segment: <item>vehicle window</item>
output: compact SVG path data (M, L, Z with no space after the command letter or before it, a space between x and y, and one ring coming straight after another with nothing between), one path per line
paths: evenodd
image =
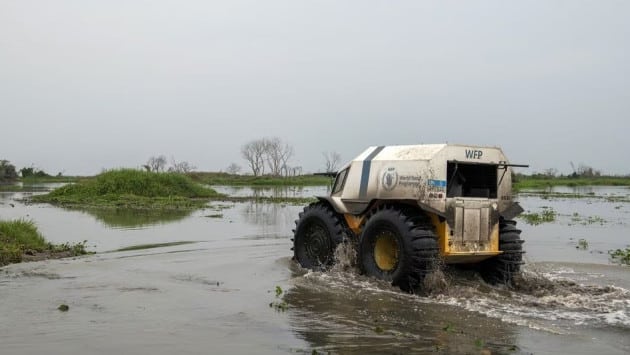
M347 168L340 172L337 176L334 183L333 187L332 194L335 194L339 192L343 189L349 168Z

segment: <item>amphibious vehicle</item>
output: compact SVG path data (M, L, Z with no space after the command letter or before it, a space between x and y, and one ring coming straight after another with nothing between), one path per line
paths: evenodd
M486 280L492 283L509 283L520 270L523 252L520 232L513 219L524 210L512 198L512 168L528 166L510 164L500 148L449 144L430 144L428 145L376 146L367 149L337 172L329 195L318 197L318 201L304 208L297 221L293 240L294 259L306 268L321 270L328 268L335 262L335 249L341 243L351 243L356 246L359 266L364 274L391 282L407 292L422 287L426 276L435 270L440 263L475 265Z

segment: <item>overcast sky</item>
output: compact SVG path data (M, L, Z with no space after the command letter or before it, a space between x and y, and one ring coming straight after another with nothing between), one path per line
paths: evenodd
M160 1L100 0L54 1L0 0L0 159L8 159L19 168L32 164L50 173L95 174L106 168L141 166L151 156L160 154L193 163L200 170L224 170L233 161L246 168L239 149L245 142L265 136L282 138L296 148L292 164L314 172L323 168L322 151L339 151L344 161L355 157L368 146L443 142L501 146L513 163L530 163L529 172L551 168L570 173L570 162L587 164L608 173L630 174L630 1L296 1Z

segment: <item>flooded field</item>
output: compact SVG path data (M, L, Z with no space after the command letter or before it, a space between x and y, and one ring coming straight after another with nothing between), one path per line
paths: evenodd
M46 238L55 243L87 241L88 248L98 254L78 258L12 265L0 269L0 344L2 354L83 353L167 354L230 353L252 354L299 353L381 354L386 353L478 353L625 354L630 353L630 269L610 262L608 251L630 245L630 188L589 188L581 190L559 189L557 195L522 194L519 201L530 214L551 210L556 219L535 226L518 219L525 243L527 265L525 275L514 290L486 285L473 271L445 270L446 290L427 297L406 294L386 284L361 276L345 258L330 273L306 272L291 262L291 230L302 206L285 203L228 202L208 204L208 208L190 213L166 214L66 210L42 204L26 204L20 201L28 194L0 192L0 219L25 218L34 220ZM327 192L325 187L258 190L220 187L218 191L239 196L307 197ZM156 248L122 251L115 250L136 245L187 242ZM56 309L61 303L70 306L66 313Z

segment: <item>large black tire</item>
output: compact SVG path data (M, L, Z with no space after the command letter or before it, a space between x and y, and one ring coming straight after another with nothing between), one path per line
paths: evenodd
M387 281L407 292L412 292L423 284L425 277L437 267L439 252L434 226L423 212L409 207L382 206L371 215L363 229L359 243L359 262L363 274Z
M345 237L342 219L328 204L321 202L317 202L305 207L303 212L299 213L299 218L296 222L293 241L294 258L302 267L314 270L324 270L331 266L335 260L334 254L337 245L343 241Z
M504 252L497 256L483 262L480 269L481 275L485 281L491 284L502 284L511 286L514 276L519 274L521 266L524 252L522 246L524 241L520 239L521 230L516 228L516 222L512 220L507 220L501 219L499 227L499 250Z

